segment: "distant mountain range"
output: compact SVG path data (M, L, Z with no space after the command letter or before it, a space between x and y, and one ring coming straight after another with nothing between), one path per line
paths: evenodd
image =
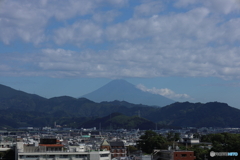
M88 94L81 96L86 98L95 102L99 102L108 101L108 102L116 100L121 101L126 101L130 103L136 104L140 104L152 106L165 106L173 103L176 102L172 100L163 96L146 92L143 91L137 88L132 84L124 80L118 79L112 81L100 88Z
M181 127L185 127L189 126L196 127L240 127L240 110L229 106L225 103L211 102L205 104L199 103L193 103L185 102L181 103L177 102L163 107L154 107L140 104L136 105L125 101L117 101L96 103L85 98L76 98L65 96L47 99L34 94L29 94L22 91L19 91L3 85L0 85L0 128L10 128L34 126L39 127L48 126L52 126L55 121L60 125L65 126L78 128L92 126L98 127L100 121L102 123L102 127L108 128L110 125L114 128L122 128L131 127L135 128L150 129L150 128L154 129L156 123L160 127L176 126Z

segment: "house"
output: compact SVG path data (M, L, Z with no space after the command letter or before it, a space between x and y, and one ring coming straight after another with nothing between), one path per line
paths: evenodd
M156 160L194 160L197 158L194 155L194 151L190 151L178 150L154 150L153 154L153 158L151 159Z
M100 147L101 150L106 150L110 151L111 149L110 144L106 141L108 140L104 139Z
M101 149L104 150L109 150L111 153L111 158L122 157L126 157L127 155L126 148L123 141L109 141L109 143L106 139L102 142L101 147Z
M114 142L109 142L111 148L111 152L112 158L117 157L126 157L126 149L123 142L121 141L112 141Z
M46 151L63 151L63 147L65 147L59 142L61 141L59 141L55 138L43 138L45 139L40 139L39 147L45 147Z
M181 138L179 143L181 143L187 146L190 146L195 145L200 143L199 138L195 138L188 137L184 138Z

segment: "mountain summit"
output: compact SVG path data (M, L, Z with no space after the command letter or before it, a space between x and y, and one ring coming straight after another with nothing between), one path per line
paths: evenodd
M109 101L119 100L120 101L126 101L130 103L147 105L154 106L165 106L174 103L174 101L163 96L142 91L132 84L126 81L121 79L117 79L112 81L100 88L88 94L81 96L96 102Z

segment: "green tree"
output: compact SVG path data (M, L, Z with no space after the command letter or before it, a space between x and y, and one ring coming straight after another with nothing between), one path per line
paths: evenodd
M193 136L193 138L200 138L200 134L198 133L194 133Z
M130 154L137 151L137 148L133 146L128 146L127 148L128 154Z
M145 134L140 137L140 140L138 144L138 148L142 150L144 152L149 154L152 153L154 149L165 149L167 142L166 138L162 136L157 134L156 132L152 131L148 130L150 131L145 131Z
M240 153L240 134L224 133L219 133L215 134L211 134L207 135L201 137L201 140L207 142L211 142L213 147L211 149L209 152L211 151L218 152L236 152ZM223 156L221 157L217 157L218 158L216 159L223 160L231 160L235 159L236 160L240 160L240 158L239 156L235 157L227 157ZM216 158L216 157L213 158L209 158L212 159Z
M167 135L167 140L170 141L174 141L174 133L172 132L168 132Z
M176 141L180 140L180 133L175 133L174 136L174 141Z

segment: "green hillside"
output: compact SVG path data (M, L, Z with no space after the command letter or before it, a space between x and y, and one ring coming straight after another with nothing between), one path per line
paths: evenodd
M132 127L141 128L141 126L147 126L152 127L157 123L161 126L175 126L184 127L188 126L197 127L240 127L239 120L240 122L240 110L229 106L225 103L213 102L205 103L207 104L186 102L180 103L179 102L163 107L152 107L140 104L138 105L133 104L123 101L106 102L96 103L85 98L75 98L66 96L56 97L48 99L33 94L29 94L21 91L18 91L6 86L0 85L0 127L10 127L33 126L41 126L52 125L56 120L59 124L75 127L79 127L83 125L88 126L99 126L95 123L102 121L102 126L107 128L108 126L124 128L130 128ZM111 115L113 113L119 113L121 114L105 121L104 117ZM138 114L141 117L137 117Z
M135 116L128 116L118 113L113 113L109 115L101 118L97 118L89 121L83 124L84 125L90 127L98 127L101 123L101 128L108 129L116 129L121 128L130 129L137 128L145 130L150 129L154 129L155 127L155 123L148 120L147 119Z

